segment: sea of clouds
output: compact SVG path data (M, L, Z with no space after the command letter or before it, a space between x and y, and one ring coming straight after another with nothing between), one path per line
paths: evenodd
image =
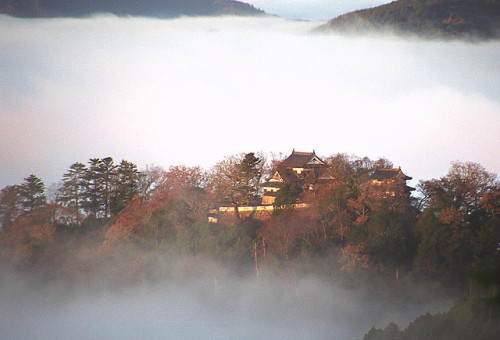
M112 156L118 161L123 158L140 165L153 164L165 166L183 164L209 167L229 154L256 151L289 153L294 148L301 151L315 150L320 155L343 153L388 158L417 180L443 176L453 160L480 162L490 172L500 172L500 60L500 42L429 41L416 38L401 38L391 34L361 36L311 33L319 23L271 18L182 18L171 20L128 18L101 15L83 19L21 19L0 15L0 187L18 183L33 172L49 184L60 179L69 166L76 161L85 162L90 158Z

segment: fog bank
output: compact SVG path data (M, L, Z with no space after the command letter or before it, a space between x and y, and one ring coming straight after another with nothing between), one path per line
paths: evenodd
M27 287L26 280L20 277L10 281L6 280L3 272L0 298L4 307L0 313L0 331L3 338L10 339L213 339L345 339L361 338L373 325L382 327L392 320L404 327L417 316L428 311L435 312L449 307L449 301L437 301L433 303L417 304L411 302L397 303L385 297L368 299L361 291L349 291L313 277L291 277L279 279L271 276L264 276L259 279L230 277L218 278L208 273L187 278L181 277L166 279L154 285L147 284L117 289L99 289L95 287L63 289Z
M139 165L154 164L165 166L180 164L210 166L229 154L262 150L288 153L293 149L306 151L314 149L322 156L342 152L375 158L385 156L417 180L443 176L453 160L480 162L490 172L500 173L498 151L500 144L500 42L477 43L428 41L387 36L364 37L309 34L318 23L296 22L273 18L186 18L166 20L104 16L84 19L24 20L0 16L0 75L0 187L19 183L32 172L39 175L47 184L59 180L70 164L91 158L111 156L118 160L124 158Z

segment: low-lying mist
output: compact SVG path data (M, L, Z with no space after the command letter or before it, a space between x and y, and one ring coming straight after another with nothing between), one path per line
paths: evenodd
M373 325L383 326L392 321L404 327L417 316L428 311L432 312L449 308L449 302L445 298L433 299L429 298L424 301L395 299L387 293L374 296L366 293L365 289L349 290L313 276L279 275L263 272L258 278L252 275L241 276L232 274L230 270L212 262L198 258L184 258L168 262L168 275L154 283L144 282L131 285L112 286L108 282L66 285L61 282L53 282L42 287L31 279L3 270L1 275L0 298L3 307L0 313L0 331L4 339L136 339L140 338L157 339L347 339L361 338ZM107 273L101 273L100 278L106 277Z

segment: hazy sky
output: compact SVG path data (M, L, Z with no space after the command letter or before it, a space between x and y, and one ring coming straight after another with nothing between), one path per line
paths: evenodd
M257 8L264 10L267 13L290 19L313 20L324 20L333 18L337 16L351 11L373 7L394 1L392 0L251 0L243 1L253 5Z
M254 151L289 153L293 149L327 155L343 152L374 158L385 156L417 180L443 176L454 160L481 162L490 172L500 173L500 42L475 43L407 40L388 35L364 37L308 34L318 23L289 21L275 18L188 18L165 20L103 16L86 19L23 20L0 16L0 187L19 183L31 173L37 174L48 184L61 179L64 172L76 161L85 162L90 158L111 156L118 162L124 158L144 167L147 163L164 166L184 164L209 167L229 154Z

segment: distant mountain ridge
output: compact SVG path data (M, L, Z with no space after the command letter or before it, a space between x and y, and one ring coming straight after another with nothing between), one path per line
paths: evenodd
M0 0L0 13L18 17L34 18L39 17L82 17L100 13L109 13L121 16L126 16L175 17L183 15L191 16L220 15L226 14L231 15L263 15L264 12L244 2L229 0Z
M319 32L332 30L350 32L363 32L373 30L393 29L400 33L414 33L428 37L447 38L500 38L500 0L400 0L373 8L347 13L331 20L318 28Z

